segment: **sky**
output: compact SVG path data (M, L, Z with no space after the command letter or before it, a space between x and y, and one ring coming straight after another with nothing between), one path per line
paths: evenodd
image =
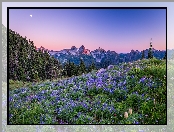
M86 48L90 50L94 50L100 47L106 50L110 50L115 51L118 53L126 53L131 51L132 49L141 51L145 49L149 48L150 39L152 38L152 44L155 49L162 50L166 50L166 10L162 9L131 9L127 10L123 9L99 9L95 10L91 9L52 9L10 9L9 18L9 25L10 29L14 30L23 36L27 36L27 38L33 41L35 45L39 48L41 46L45 47L46 49L58 51L64 49L70 49L72 45L78 48L83 44ZM32 17L29 16L32 14Z

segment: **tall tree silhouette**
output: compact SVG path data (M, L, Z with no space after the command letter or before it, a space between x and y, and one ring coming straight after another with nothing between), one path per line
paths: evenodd
M80 60L80 64L78 68L78 71L79 75L80 75L84 73L86 73L86 67L83 60L81 58Z
M148 59L152 59L153 57L152 44L152 39L151 37L150 47L148 53Z
M144 50L143 49L141 60L145 58Z

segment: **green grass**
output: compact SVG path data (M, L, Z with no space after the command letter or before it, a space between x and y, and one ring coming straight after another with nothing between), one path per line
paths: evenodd
M39 82L34 86L30 86L30 89L20 89L19 87L23 85L23 83L13 84L13 88L10 92L11 101L10 102L10 113L11 115L10 120L11 124L38 124L42 123L49 124L63 124L67 123L72 124L143 124L166 124L166 61L164 60L150 59L152 60L143 60L125 64L121 64L111 69L99 74L98 72L94 71L88 74L69 78L64 78L63 80L59 80L49 81ZM124 118L124 112L128 111L130 107L134 111L128 118ZM92 84L92 79L96 84ZM18 88L15 88L17 84ZM35 98L33 98L35 94Z
M13 90L24 87L31 87L35 85L37 86L38 85L44 83L49 83L56 82L60 80L64 80L69 78L71 77L66 77L62 78L54 79L51 80L49 79L36 82L27 82L15 80L11 80L10 78L9 83L9 90Z

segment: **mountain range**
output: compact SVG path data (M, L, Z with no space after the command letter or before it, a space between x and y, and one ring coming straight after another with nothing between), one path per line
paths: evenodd
M134 50L132 50L128 53L117 53L114 51L107 50L109 51L107 51L99 47L99 48L93 51L90 51L88 48L87 50L83 44L82 46L78 48L74 46L73 46L69 49L64 49L59 51L49 50L48 50L50 55L54 56L57 59L63 64L69 60L77 65L81 64L80 63L80 59L83 59L85 63L86 66L89 66L93 61L97 67L102 65L105 67L109 64L117 64L123 62L130 62L135 61L141 58L142 54L142 51ZM3 24L2 27L2 46L4 50L3 51L3 67L6 67L6 53L7 35L7 30L5 26ZM161 59L164 57L166 51L162 51L154 49L153 50L153 54L156 58ZM167 49L167 59L171 59L173 55L174 58L174 49ZM144 53L145 53L145 58L147 58L149 49L146 49ZM2 70L5 71L7 70Z
M118 64L124 62L130 62L135 61L142 58L142 51L135 50L131 50L130 53L117 53L114 51L109 51L111 50L106 51L103 49L99 47L99 48L93 51L90 51L88 48L87 50L83 44L82 46L78 48L74 46L73 46L69 49L64 49L60 51L57 51L49 50L49 54L53 56L57 59L63 64L64 64L69 60L71 61L69 62L73 62L77 65L79 65L80 61L80 59L82 59L87 67L92 63L94 62L97 67L108 67L106 66L113 64L111 65ZM157 50L153 48L153 56L157 58L157 59L161 59L165 56L165 52L167 51L161 50ZM150 49L147 49L143 51L146 59L148 56L148 50Z

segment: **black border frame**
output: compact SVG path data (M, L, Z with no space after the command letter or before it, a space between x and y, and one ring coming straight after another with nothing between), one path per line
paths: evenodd
M7 125L137 125L135 124L9 124L9 76L8 72L9 66L9 53L8 48L9 50L9 44L8 46L9 40L8 42L9 38L9 10L12 9L165 9L166 11L166 101L167 99L167 7L7 7ZM139 125L167 125L167 101L166 103L166 124L136 124Z

